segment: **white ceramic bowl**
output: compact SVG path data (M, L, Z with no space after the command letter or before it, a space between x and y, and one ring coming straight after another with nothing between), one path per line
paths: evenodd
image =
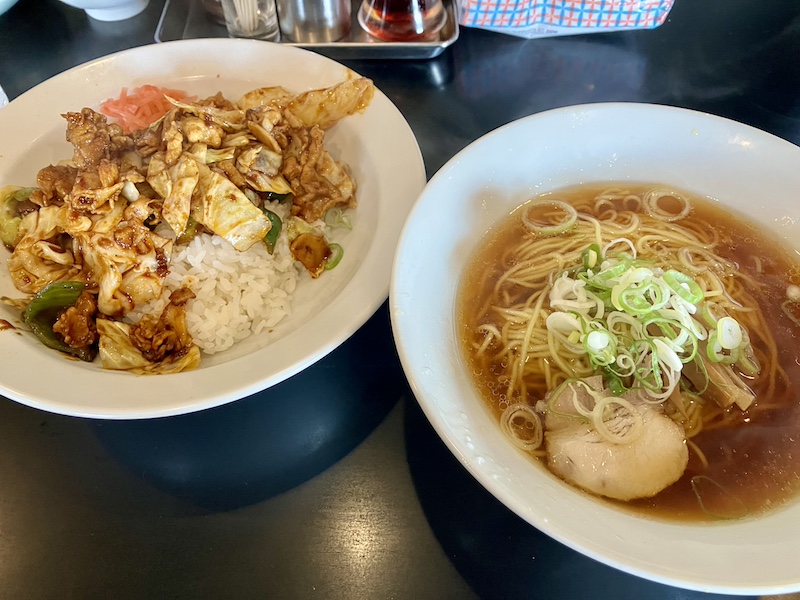
M59 0L63 3L73 7L83 9L88 16L97 20L104 21L117 21L131 18L143 12L149 3L149 0Z
M783 593L800 590L800 568L796 552L800 533L800 502L796 500L782 508L750 520L703 524L656 521L620 511L574 490L508 443L476 392L465 369L455 337L454 311L456 290L465 264L477 241L497 221L530 197L556 188L584 182L620 180L668 182L692 192L721 199L796 249L800 247L800 148L761 131L722 118L671 107L616 103L569 107L542 113L511 123L474 142L445 165L429 182L408 217L396 252L390 296L392 322L402 363L418 402L442 439L483 486L523 519L564 544L606 564L652 580L701 591L741 594Z
M199 369L173 375L145 377L101 369L98 364L70 360L35 341L32 336L8 330L0 332L0 394L40 409L77 416L107 418L147 418L185 413L223 404L262 390L288 378L331 352L357 330L387 299L392 256L404 220L425 182L425 169L417 141L401 113L380 90L363 113L348 117L326 132L326 146L334 157L348 164L358 185L359 206L354 210L352 231L342 230L333 237L346 251L339 265L316 280L300 280L292 304L292 313L273 328L241 341L228 350L204 357ZM0 129L3 133L3 150L0 154L0 185L34 185L38 169L72 155L72 147L65 141L63 113L87 106L97 108L105 99L118 96L122 88L149 84L182 90L202 98L220 91L227 97L236 98L247 91L267 85L280 85L297 92L334 85L354 75L348 68L318 54L294 47L258 41L220 38L152 44L107 56L66 71L26 92L0 111ZM0 296L19 297L5 266L9 252L0 246ZM20 313L0 303L0 318L18 325Z
M6 12L13 6L17 3L18 0L0 0L0 15L1 15Z

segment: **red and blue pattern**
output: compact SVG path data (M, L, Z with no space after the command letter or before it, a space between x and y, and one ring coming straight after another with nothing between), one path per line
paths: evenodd
M527 28L541 26L549 28L560 28L567 29L575 28L605 30L610 29L642 29L659 27L665 20L675 0L466 0L461 4L460 23L466 26L482 28Z

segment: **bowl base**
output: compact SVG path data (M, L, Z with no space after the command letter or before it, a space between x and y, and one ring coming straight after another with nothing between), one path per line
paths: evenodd
M117 21L131 18L141 13L149 5L149 0L131 0L121 5L108 8L85 9L86 14L93 19L101 21Z

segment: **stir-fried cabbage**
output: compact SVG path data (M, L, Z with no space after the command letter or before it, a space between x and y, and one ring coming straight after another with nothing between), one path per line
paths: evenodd
M311 225L331 210L355 207L356 186L347 166L332 157L324 145L325 131L343 118L365 109L375 92L371 81L355 77L332 87L293 94L281 87L256 88L234 103L219 94L196 102L165 96L173 108L147 128L127 133L90 108L66 114L67 138L75 148L71 159L41 169L34 188L7 187L0 190L0 241L14 250L8 262L11 279L20 292L34 296L54 284L74 284L92 296L91 309L60 306L45 329L61 351L72 345L60 331L73 332L96 326L103 367L147 373L176 371L197 366L201 354L182 331L180 348L153 354L166 331L180 330L189 297L182 293L159 315L153 315L147 326L125 322L131 311L162 295L174 246L198 235L217 235L242 253L260 241L274 248L282 221L265 209L265 203L281 197L291 203L291 220L304 223L284 228L293 233L289 245L296 259L316 278L340 259L342 250Z

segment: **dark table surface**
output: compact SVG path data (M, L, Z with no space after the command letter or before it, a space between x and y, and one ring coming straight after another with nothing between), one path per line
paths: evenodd
M201 413L149 421L96 421L49 414L0 398L0 598L505 598L694 599L709 596L649 582L601 565L549 539L513 515L473 480L435 435L409 391L393 346L386 304L349 341L313 367L268 391ZM373 80L404 113L419 141L429 177L472 140L514 119L562 105L602 101L637 101L688 107L739 120L800 144L800 3L787 0L677 0L668 20L660 29L529 40L467 28L444 54L429 60L345 60L345 64ZM65 69L114 51L152 43L163 3L153 0L143 14L121 23L100 23L55 0L22 0L0 19L0 82L11 99Z

